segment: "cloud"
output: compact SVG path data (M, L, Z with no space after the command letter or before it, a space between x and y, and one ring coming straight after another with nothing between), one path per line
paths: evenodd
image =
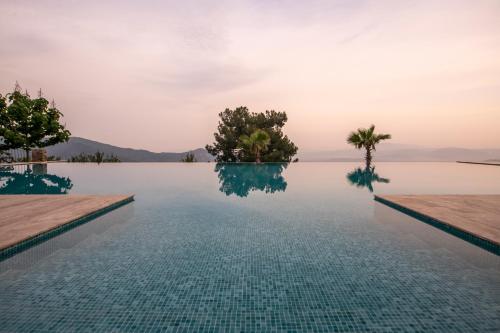
M2 39L2 43L0 43L0 53L3 58L8 57L22 57L29 56L35 53L48 55L51 52L55 52L57 48L57 44L49 38L42 35L23 33L15 33L13 34L1 34L0 39Z
M265 79L269 72L264 70L250 69L240 65L228 64L220 64L203 62L194 66L185 67L171 72L167 72L160 76L156 73L154 77L143 78L148 82L169 91L173 90L190 94L195 93L222 93L248 85L259 81Z
M345 132L372 122L410 143L427 144L438 138L446 145L482 146L500 141L500 134L493 125L500 121L497 111L500 99L494 91L500 84L500 46L500 2L485 0L404 1L398 0L317 0L305 1L285 0L113 1L0 1L0 74L0 93L10 90L16 80L31 91L41 88L61 106L70 129L77 135L114 143L163 151L187 149L203 145L210 141L218 112L227 107L247 104L254 112L272 108L288 111L290 120L287 129L301 148L329 149L343 146ZM465 140L455 129L467 126L473 140ZM418 123L425 127L428 135L418 136ZM130 129L137 131L135 137L129 136ZM441 123L427 119L447 119Z
M350 43L375 29L379 25L375 23L371 23L373 24L366 25L356 32L345 37L341 39L341 40L337 43L341 45Z

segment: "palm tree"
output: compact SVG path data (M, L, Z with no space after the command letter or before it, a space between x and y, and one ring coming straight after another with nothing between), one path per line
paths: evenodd
M240 136L239 140L241 147L247 150L256 157L256 163L261 163L260 156L261 158L261 152L266 151L270 143L270 137L268 133L260 129L256 129L250 136L244 135Z
M360 128L356 131L350 133L347 139L347 142L353 145L358 149L365 148L366 150L366 165L369 166L371 162L372 158L372 150L375 151L376 149L375 147L380 141L390 139L392 135L388 134L378 134L374 133L375 125L371 125L369 129Z

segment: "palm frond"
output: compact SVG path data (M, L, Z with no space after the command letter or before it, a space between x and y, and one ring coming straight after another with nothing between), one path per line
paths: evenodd
M251 144L251 138L249 136L245 135L241 135L239 138L239 144L238 146L242 148L247 147L249 147Z
M359 131L357 132L351 132L348 137L347 140L347 142L353 145L358 149L360 149L362 146L363 139L362 138L359 132Z

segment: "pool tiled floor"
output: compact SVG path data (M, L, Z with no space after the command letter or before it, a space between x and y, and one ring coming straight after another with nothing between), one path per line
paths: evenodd
M153 163L147 164L125 163L93 165L85 162L51 165L53 174L72 180L71 193L136 193L134 204L121 207L0 261L0 332L306 332L385 333L390 332L463 333L500 331L500 256L373 200L373 195L368 188L355 186L346 179L358 165L334 163L293 163L280 174L276 168L245 165L219 168L210 163ZM375 190L385 193L496 193L500 185L500 169L455 164L392 164L377 164L377 173L390 183L376 183Z

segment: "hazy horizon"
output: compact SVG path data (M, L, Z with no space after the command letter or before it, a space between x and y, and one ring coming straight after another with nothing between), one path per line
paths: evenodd
M73 135L118 146L157 151L187 151L212 142L220 111L244 105L254 112L269 110L286 111L289 118L285 131L302 151L324 151L348 148L345 139L349 131L375 123L378 131L393 134L393 143L433 147L500 148L500 46L499 1L354 1L247 1L119 1L99 2L21 1L0 3L2 18L0 25L0 94L10 92L17 81L34 96L40 87L47 98L54 99L65 116L64 120Z
M486 148L469 148L457 146L430 146L398 143L398 142L383 141L377 145L377 150L373 152L376 154L381 151L385 152L390 151L398 151L407 149L410 150L424 150L457 149L482 150L495 151L500 151L500 147ZM153 153L185 153L187 152L206 148L201 146L197 147L192 147L185 150L172 150L168 151L164 150L155 150L142 147L133 147L105 142L89 138L81 137L72 135L72 138L94 141L101 144L105 144L120 148L142 150L146 150ZM364 153L356 149L349 145L340 148L322 149L318 149L314 148L310 149L299 149L297 156L299 156L304 153L308 154L313 153L335 153L346 152L352 153L362 157Z

